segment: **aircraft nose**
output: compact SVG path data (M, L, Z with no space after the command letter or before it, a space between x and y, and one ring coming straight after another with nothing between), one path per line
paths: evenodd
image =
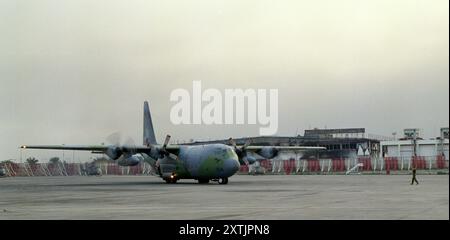
M225 167L227 174L228 175L230 176L234 174L239 170L240 166L239 161L236 159L234 158L230 158L226 160Z

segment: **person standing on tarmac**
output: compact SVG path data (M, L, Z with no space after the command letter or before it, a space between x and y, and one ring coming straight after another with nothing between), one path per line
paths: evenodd
M417 186L419 183L416 177L416 168L417 167L413 166L412 171L412 179L411 184L412 186L415 181Z

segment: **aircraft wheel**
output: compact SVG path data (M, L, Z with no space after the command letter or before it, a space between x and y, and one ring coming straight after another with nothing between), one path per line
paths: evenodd
M205 184L209 183L209 179L198 179L198 183L201 184Z
M172 184L177 182L177 179L173 178L175 179L167 178L165 179L166 183L172 183Z
M220 178L218 182L220 183L218 184L227 184L228 182L228 178Z

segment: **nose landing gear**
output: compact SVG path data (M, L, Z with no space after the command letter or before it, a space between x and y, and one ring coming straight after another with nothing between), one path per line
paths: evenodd
M172 183L173 184L177 182L177 179L175 178L167 178L165 179L166 183Z
M178 179L177 178L175 174L172 174L170 177L166 178L163 179L167 182L165 183L176 183Z

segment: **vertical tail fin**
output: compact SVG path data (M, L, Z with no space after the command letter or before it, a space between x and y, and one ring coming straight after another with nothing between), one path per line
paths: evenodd
M157 144L153 127L152 120L149 108L148 102L146 100L144 103L144 117L143 122L144 120L143 127L143 144L147 146L155 144Z

